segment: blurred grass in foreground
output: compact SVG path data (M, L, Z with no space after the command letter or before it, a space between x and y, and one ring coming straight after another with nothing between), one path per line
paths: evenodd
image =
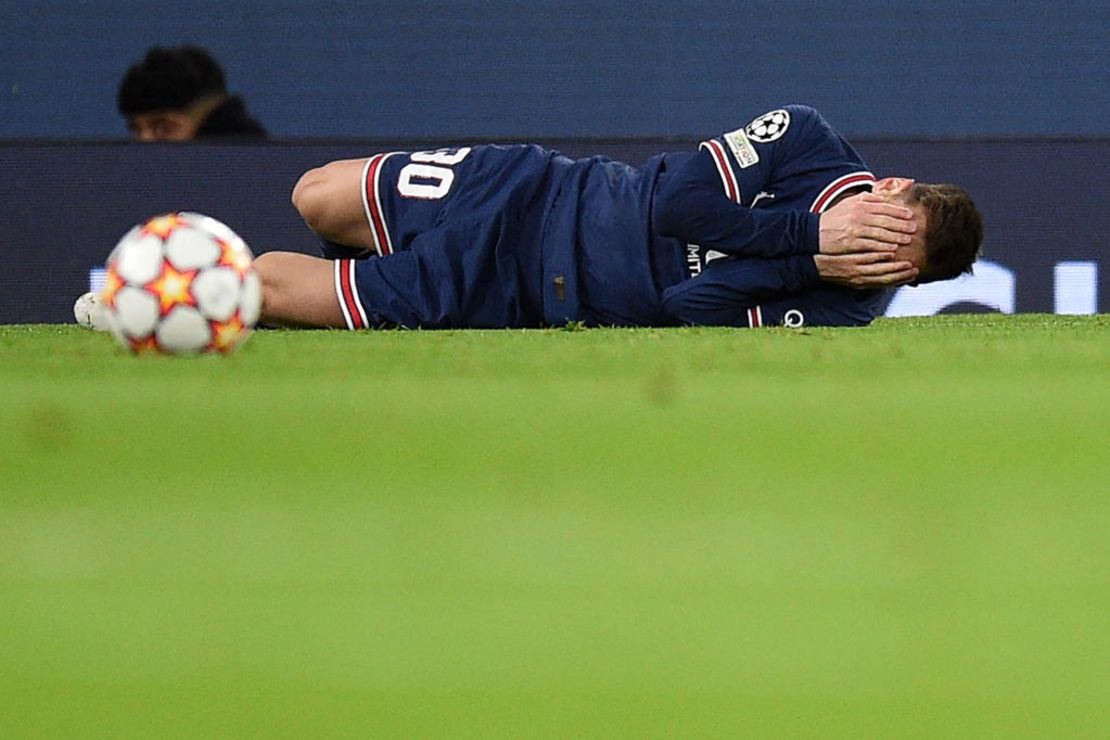
M234 358L131 358L104 337L72 327L0 327L0 736L441 736L1093 736L1110 726L1104 689L1110 682L1110 320L1106 317L967 316L881 321L868 330L619 330L496 332L261 332Z

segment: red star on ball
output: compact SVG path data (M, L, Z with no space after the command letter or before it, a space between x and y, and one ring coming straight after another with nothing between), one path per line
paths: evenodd
M251 265L251 259L244 249L240 248L227 241L217 238L216 240L221 249L221 253L220 258L217 264L221 266L227 266L233 268L241 277L245 277Z
M116 295L125 284L116 269L116 265L114 264L108 266L106 276L106 280L101 292L101 299L104 305L108 308L114 308Z
M145 223L140 231L141 235L147 235L151 234L159 236L164 241L177 228L188 225L187 223L179 214L171 213L152 218Z
M140 339L132 338L128 338L128 342L133 353L138 355L147 354L160 354L160 348L156 336L152 333L150 336Z
M209 350L225 353L233 350L247 329L238 312L225 322L210 321L212 340L209 346Z
M165 316L178 305L197 306L197 300L192 291L192 284L199 270L179 271L172 266L168 260L164 260L161 274L145 286L146 290L151 293L159 300L161 315Z

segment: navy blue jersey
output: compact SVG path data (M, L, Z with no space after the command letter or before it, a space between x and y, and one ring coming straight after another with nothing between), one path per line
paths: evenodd
M344 259L337 263L335 283L348 325L353 328L385 324L431 328L464 327L529 327L581 321L596 325L652 325L678 323L662 312L661 287L652 268L650 209L661 156L639 169L601 157L574 160L533 145L500 146L483 145L426 152L377 154L363 168L363 204L373 237L374 256L370 259ZM327 257L348 258L355 255L338 245L325 245Z
M389 324L417 327L525 327L581 321L591 325L674 325L684 323L745 326L868 323L877 307L877 295L821 284L811 255L817 252L818 214L840 194L874 181L855 151L811 108L792 106L760 116L747 127L703 143L698 153L659 155L638 168L601 157L573 160L535 146L478 146L423 152L374 155L364 167L363 200L374 241L375 257L337 260L335 282L349 327ZM330 248L327 257L350 257L342 249Z
M540 247L544 222L562 178L575 162L536 146L522 145L505 147L487 145L413 153L398 152L373 155L363 168L362 191L364 208L373 238L374 257L337 262L335 281L348 326L355 328L377 325L436 328L459 327L531 327L545 324L542 295L543 253ZM338 245L325 245L325 255L333 258L353 256Z
M818 250L819 215L842 195L871 186L875 179L854 149L814 109L803 106L790 106L758 116L747 126L702 143L696 155L686 155L665 173L658 187L654 224L656 231L684 242L688 279L666 287L663 296L666 313L684 323L743 326L788 325L866 325L880 310L882 291L862 291L821 283L812 257Z

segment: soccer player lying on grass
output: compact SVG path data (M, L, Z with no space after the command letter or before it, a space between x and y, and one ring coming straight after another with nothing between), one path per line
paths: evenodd
M753 327L768 325L867 325L879 312L885 287L951 278L970 270L981 244L981 219L969 197L955 186L917 184L906 178L875 179L854 149L811 107L789 106L757 117L748 126L702 143L698 152L661 154L637 168L599 157L575 161L536 146L478 146L411 153L392 153L331 163L303 174L292 195L297 210L323 241L326 260L296 253L268 252L255 260L263 282L263 323L329 327L510 328L566 324L646 326L693 324Z

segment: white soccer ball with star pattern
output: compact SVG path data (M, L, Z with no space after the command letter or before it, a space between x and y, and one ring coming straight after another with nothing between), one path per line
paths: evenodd
M252 264L254 258L244 241L222 222L200 214L183 212L157 216L135 227L122 238L108 258L106 283L100 295L109 327L122 345L133 353L190 354L231 352L247 338L258 319L261 306L261 284Z

